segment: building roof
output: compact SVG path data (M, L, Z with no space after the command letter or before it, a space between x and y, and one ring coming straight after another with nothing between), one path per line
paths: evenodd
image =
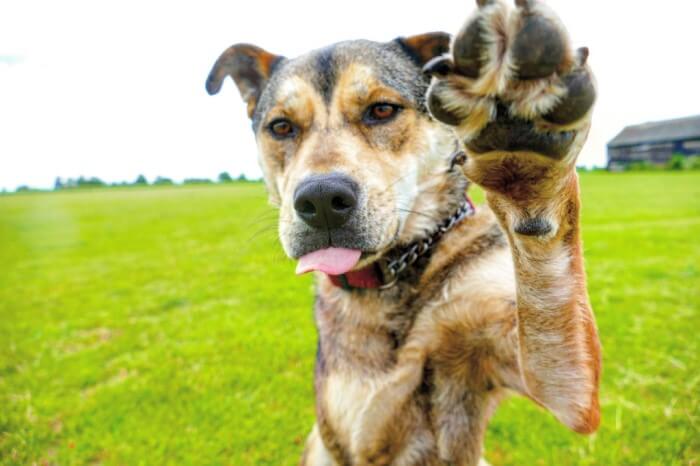
M700 138L700 115L690 117L640 124L625 127L619 134L608 143L608 147L616 147L634 145L646 143L665 142L690 139L696 139Z

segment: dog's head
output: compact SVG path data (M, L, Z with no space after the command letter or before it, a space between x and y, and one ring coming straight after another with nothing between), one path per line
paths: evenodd
M409 241L432 230L443 216L445 207L465 185L460 176L449 172L449 158L455 147L455 141L448 128L431 118L426 109L425 96L430 80L422 72L422 66L433 57L443 54L449 49L449 36L444 33L431 33L382 43L361 40L340 43L293 59L286 59L249 44L234 45L225 51L216 62L206 83L210 95L218 92L226 75L233 78L246 104L259 149L259 159L272 203L280 207L280 237L286 253L294 259L330 248L355 251L361 262L350 260L354 266L362 266L396 244ZM316 269L343 273L336 268L324 269L320 264Z

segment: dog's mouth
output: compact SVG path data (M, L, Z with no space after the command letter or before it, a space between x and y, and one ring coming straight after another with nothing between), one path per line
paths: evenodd
M353 270L359 269L367 266L372 263L390 246L395 242L398 236L400 225L397 225L396 230L391 238L390 244L385 246L378 250L375 249L369 250L350 247L338 247L330 246L315 250L301 256L297 260L296 274L299 275L314 271L319 271L331 275L341 275Z
M360 249L355 249L332 247L328 247L311 252L302 256L298 260L296 271L297 274L302 274L313 271L319 271L331 275L342 275L353 269L359 262L363 253Z

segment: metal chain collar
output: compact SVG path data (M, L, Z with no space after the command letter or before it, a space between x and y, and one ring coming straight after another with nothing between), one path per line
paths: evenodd
M429 237L419 240L399 249L400 252L397 258L387 257L379 259L378 265L382 273L385 284L380 287L380 289L386 289L394 286L397 282L401 273L416 262L419 258L428 252L442 237L448 231L465 218L474 214L475 210L471 203L466 198L454 214L447 218L440 224L435 232Z

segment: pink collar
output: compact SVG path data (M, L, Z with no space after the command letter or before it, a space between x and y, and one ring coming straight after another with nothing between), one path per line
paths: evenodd
M463 219L475 213L475 208L470 198L465 195L465 200L453 214L442 222L431 236L416 241L406 246L400 246L391 250L376 262L356 271L351 271L341 275L327 275L332 283L336 286L346 290L388 288L394 285L398 280L401 273L408 267L414 264L417 259L430 251L444 234Z

